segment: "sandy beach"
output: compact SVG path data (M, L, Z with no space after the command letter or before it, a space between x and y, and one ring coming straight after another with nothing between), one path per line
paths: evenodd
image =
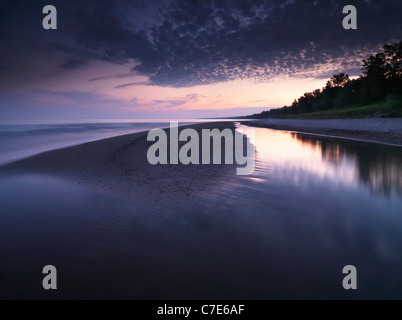
M223 184L227 186L236 177L235 170L235 165L202 165L198 166L174 165L150 165L147 160L147 150L154 143L147 141L147 131L83 144L77 146L50 151L0 167L0 172L15 173L45 174L49 176L66 178L78 184L86 185L98 192L146 204L161 202L171 204L177 204L194 200L199 200L206 196L219 192ZM196 129L199 133L203 129L234 129L234 124L230 122L218 122L179 127L183 129L190 127Z
M0 300L131 300L133 317L148 319L215 318L257 319L270 316L264 300L402 300L402 1L258 1L145 1L141 0L85 1L0 1L0 150Z
M294 131L324 135L354 139L364 141L402 145L402 118L378 118L356 119L337 119L319 120L313 119L309 120L303 119L276 119L271 118L260 120L254 120L243 123L252 126L263 127L280 130Z
M7 276L8 282L0 282L0 298L7 299L57 298L99 299L132 298L138 299L206 297L197 290L211 273L212 268L200 262L208 270L196 280L193 273L197 269L199 246L213 254L215 245L205 238L209 235L210 222L201 208L209 201L231 187L238 179L235 165L150 165L147 160L147 151L152 142L147 141L147 131L102 140L47 152L8 164L0 167L0 210L3 214L0 229L0 242L9 244L0 249L4 264L0 268L0 279ZM61 269L60 280L62 289L52 295L35 284L42 275L34 270L41 270L43 264L52 263ZM234 124L230 122L220 122L182 126L180 130L190 127L198 131L209 128L234 129ZM194 280L197 288L191 288Z

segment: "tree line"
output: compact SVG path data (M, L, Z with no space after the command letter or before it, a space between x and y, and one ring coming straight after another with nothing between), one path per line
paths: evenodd
M344 73L340 73L332 76L327 82L324 88L308 92L294 101L291 105L273 109L257 114L252 115L251 118L265 118L280 115L294 115L314 112L336 108L346 108L363 106L379 102L391 95L402 95L402 41L389 45L385 45L380 52L364 60L362 68L363 74L356 79L350 79L348 75Z

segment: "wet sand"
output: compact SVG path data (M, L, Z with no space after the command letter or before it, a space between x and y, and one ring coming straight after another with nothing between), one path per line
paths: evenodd
M0 212L2 212L0 228L0 254L2 261L0 268L0 299L165 299L206 298L205 293L210 291L209 296L217 298L221 290L205 288L200 290L204 284L208 286L208 277L215 272L209 262L201 262L200 257L209 251L213 255L219 254L214 247L216 242L210 240L209 225L204 209L200 209L209 200L222 193L239 179L236 173L237 165L150 165L147 160L147 149L153 142L146 141L147 131L103 140L47 152L0 167ZM56 265L59 276L59 290L53 292L42 290L42 268L47 264ZM197 130L217 128L221 130L228 128L234 130L234 123L222 122L180 126L179 130L189 127ZM206 268L205 273L194 276L200 272L198 268Z
M187 166L182 164L176 165L150 165L147 160L147 151L154 142L147 142L147 132L141 132L87 143L77 146L50 151L0 167L0 172L7 173L19 173L42 174L53 177L68 178L76 184L90 186L94 191L123 198L144 204L155 203L184 203L191 199L199 200L210 194L216 193L236 177L235 170L237 165L207 165ZM191 128L195 129L200 133L202 129L234 129L234 122L217 122L215 123L199 124L180 127L180 129ZM180 142L178 147L186 143ZM169 130L166 130L168 138Z
M152 143L146 141L146 133L133 134L44 153L0 168L0 299L315 299L400 299L402 282L400 253L402 241L400 209L402 205L400 163L402 149L383 145L317 137L257 128L255 144L257 149L256 172L250 177L236 176L237 165L149 165L146 158L147 149ZM358 291L345 291L342 286L342 267L351 264L358 268ZM42 287L42 267L53 264L58 270L58 291L45 291ZM234 123L193 124L192 128L234 128Z

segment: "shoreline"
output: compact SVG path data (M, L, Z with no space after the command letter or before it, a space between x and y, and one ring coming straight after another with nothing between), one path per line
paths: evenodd
M388 281L395 281L394 263L388 268L382 250L373 250L373 240L388 245L387 257L398 257L401 250L400 217L402 177L399 164L402 157L402 149L362 143L333 141L277 131L259 130L262 138L254 140L260 152L260 168L255 177L243 178L236 175L237 165L150 165L147 160L147 149L155 142L147 142L147 132L136 133L51 151L0 167L0 201L2 216L0 227L0 254L4 259L1 274L7 275L9 281L0 286L0 299L186 299L259 299L344 298L339 283L340 266L352 256L362 269L360 277L377 290L359 292L358 298L400 298L399 281L391 288ZM42 290L41 268L49 264L57 267L60 289L53 292ZM235 129L235 122L214 122L179 127L197 129ZM378 290L378 277L372 277L372 266L379 270L385 270L381 279L386 284ZM329 261L333 267L323 270L322 266ZM295 274L291 271L294 265L300 266ZM400 269L402 259L394 261Z
M237 164L223 165L205 165L187 166L182 164L174 165L151 165L147 160L147 151L154 141L147 141L147 131L135 133L89 142L75 146L52 150L0 166L0 174L11 175L22 175L31 174L66 179L100 193L144 204L151 202L156 202L168 204L181 204L190 201L199 201L212 194L218 193L238 179L236 173ZM188 128L192 128L199 132L203 129L217 129L222 130L228 128L235 131L234 122L211 122L179 126L179 131ZM161 128L166 131L169 138L169 128ZM180 142L180 146L187 142Z
M402 147L402 119L398 118L393 119L373 118L367 119L336 119L316 120L294 119L267 119L261 120L241 121L241 124L253 127L258 127L284 131L297 132L302 134L306 134L332 138L351 140L369 143L374 143L383 144L396 147Z

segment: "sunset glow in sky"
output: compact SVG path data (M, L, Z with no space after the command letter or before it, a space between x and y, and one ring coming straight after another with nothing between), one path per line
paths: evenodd
M336 73L345 72L352 76L360 75L361 60L376 52L384 44L402 38L402 24L400 16L402 5L399 1L353 1L358 11L358 30L346 30L342 28L342 2L329 0L315 1L191 1L187 0L145 1L112 0L108 1L24 1L5 1L0 2L0 37L2 44L0 55L0 120L39 119L177 118L212 117L246 115L289 104L305 92L323 87L330 76ZM44 30L42 26L42 8L51 2L58 10L58 30Z

